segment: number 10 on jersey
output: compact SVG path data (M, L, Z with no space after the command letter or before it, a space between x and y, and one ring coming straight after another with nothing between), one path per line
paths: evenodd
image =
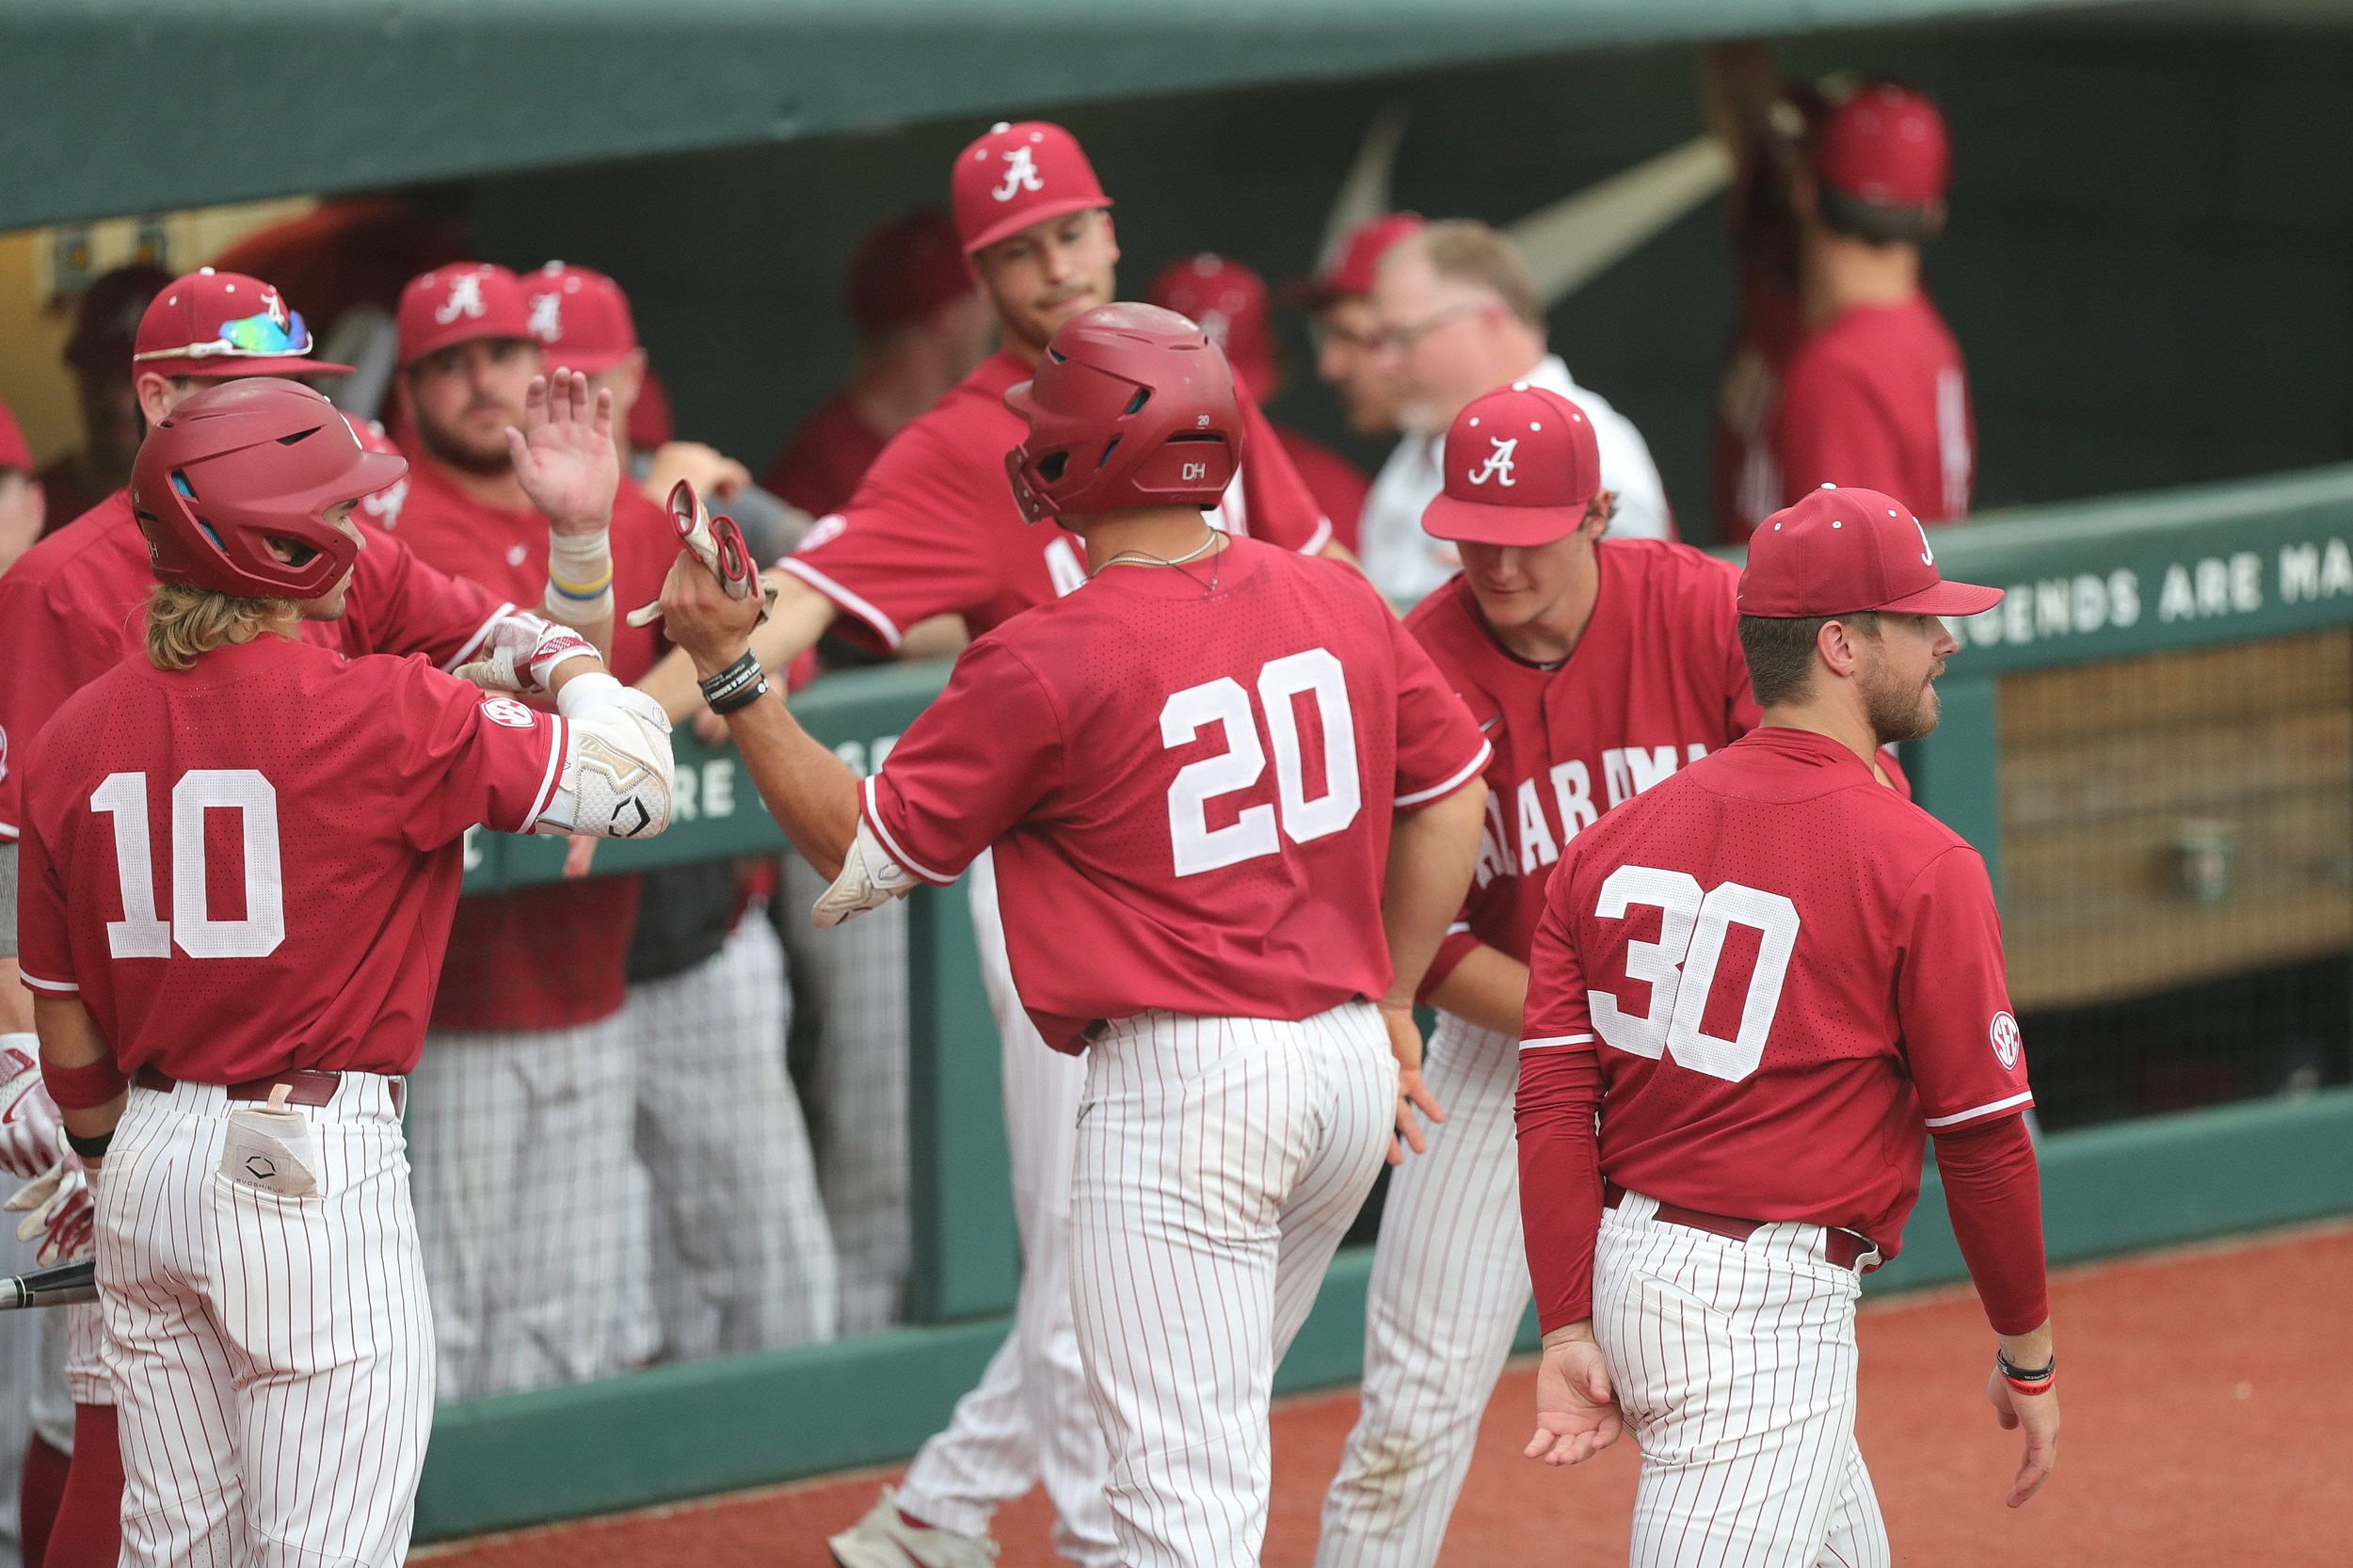
M271 954L284 939L283 887L276 792L270 781L255 769L189 770L172 788L170 833L172 915L168 923L158 915L149 817L148 775L142 771L108 774L88 799L91 811L111 816L123 920L107 922L109 954L116 959L168 957L174 943L191 958L254 958ZM232 810L240 814L245 906L242 920L217 920L210 914L205 822L207 810Z

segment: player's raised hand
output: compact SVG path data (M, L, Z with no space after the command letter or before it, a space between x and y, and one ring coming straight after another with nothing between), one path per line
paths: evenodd
M2014 1387L1997 1367L1989 1378L1988 1394L2001 1427L2007 1431L2024 1429L2025 1441L2020 1465L2005 1499L2008 1507L2020 1508L2039 1492L2056 1468L2060 1418L2055 1387L2032 1396Z
M613 400L609 389L590 394L585 376L559 369L552 377L535 377L527 392L523 427L507 431L507 442L516 475L530 499L560 534L589 533L609 526L613 501L619 480L619 461L612 431Z
M1548 1336L1538 1372L1536 1431L1523 1454L1558 1468L1581 1463L1613 1444L1624 1434L1624 1416L1615 1400L1605 1360L1587 1325L1576 1325Z

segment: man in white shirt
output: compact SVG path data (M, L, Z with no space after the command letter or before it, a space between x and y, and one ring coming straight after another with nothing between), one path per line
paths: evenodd
M1373 293L1379 355L1400 392L1396 416L1405 432L1373 484L1362 516L1360 555L1367 575L1394 601L1416 602L1446 581L1460 566L1451 546L1423 532L1421 513L1443 488L1439 460L1444 435L1452 419L1474 398L1501 385L1523 382L1571 399L1588 415L1599 439L1602 486L1617 498L1609 536L1673 538L1674 529L1660 477L1641 435L1598 393L1577 385L1561 358L1548 352L1542 306L1522 259L1507 236L1481 222L1450 219L1398 240L1381 259ZM1493 469L1497 486L1513 485L1511 442L1499 444Z

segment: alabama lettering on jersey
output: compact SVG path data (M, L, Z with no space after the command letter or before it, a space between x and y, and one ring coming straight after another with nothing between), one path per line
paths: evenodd
M1602 540L1595 551L1601 584L1590 621L1567 661L1547 670L1510 654L1489 630L1467 582L1460 575L1417 606L1404 622L1462 697L1492 744L1486 824L1464 916L1449 933L1423 983L1425 994L1481 942L1526 962L1554 866L1566 847L1608 810L1747 732L1758 718L1737 634L1737 568L1689 547L1658 540Z
M818 520L781 568L816 588L888 648L897 648L906 628L937 614L960 614L977 635L1028 608L1072 592L1088 581L1083 545L1077 536L1050 522L1028 525L1013 500L1003 458L1027 435L1026 422L1003 407L1004 392L1032 376L1031 368L1009 351L999 351L888 442L841 510ZM1331 540L1331 528L1253 399L1237 385L1244 426L1242 469L1210 520L1225 530L1313 555Z
M1809 730L1762 727L1604 817L1576 840L1553 880L1534 946L1521 1050L1522 1104L1549 1101L1553 1081L1598 1071L1600 1173L1622 1187L1700 1211L1769 1221L1801 1221L1860 1232L1892 1258L1918 1194L1924 1134L2020 1112L2032 1103L2020 1033L2007 993L1998 919L1983 861L1961 837L1885 786L1844 745ZM1531 1233L1529 1257L1540 1272L1573 1266L1540 1245ZM1538 1280L1540 1301L1559 1298L1559 1276ZM1542 1142L1523 1125L1523 1147Z
M1769 432L1784 506L1827 483L1877 489L1900 500L1924 524L1953 520L1968 512L1974 474L1974 422L1960 348L1934 306L1922 293L1902 304L1849 308L1801 343L1786 364Z
M45 538L0 578L0 840L17 836L22 771L5 766L8 737L20 747L29 742L72 694L145 646L144 611L154 584L144 537L136 522L126 491L118 490L91 511ZM370 654L423 654L443 670L453 670L472 656L494 620L512 606L471 583L450 577L424 564L398 538L362 522L362 540L341 619L302 622L302 641L353 657Z
M128 659L69 698L29 750L20 901L20 961L25 984L40 995L79 996L125 1072L152 1064L175 1078L223 1084L298 1066L401 1075L416 1065L462 872L462 834L473 824L523 832L547 807L558 785L566 721L437 672L421 659L356 659L267 635L207 653L184 673Z
M1418 807L1464 786L1486 763L1489 748L1441 675L1361 575L1344 566L1241 539L1189 569L1112 567L1074 594L1011 620L966 648L943 695L912 724L864 792L863 814L887 852L916 875L944 885L992 842L1015 985L1048 1044L1075 1051L1089 1023L1160 1009L1191 1016L1302 1019L1355 997L1379 998L1392 976L1378 910L1394 808Z
M529 1030L563 1028L608 1016L624 1003L626 953L634 929L639 888L636 876L602 876L465 899L460 903L433 1021L440 1030ZM400 514L399 536L440 569L531 606L543 597L549 552L547 520L535 510L504 511L465 497L424 455L410 453L409 492ZM611 528L616 615L609 668L623 682L637 680L664 649L658 627L632 628L626 612L655 600L680 547L666 513L625 476L615 498Z

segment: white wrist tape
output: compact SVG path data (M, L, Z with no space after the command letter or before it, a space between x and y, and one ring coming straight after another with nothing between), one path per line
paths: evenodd
M658 702L641 691L624 687L607 673L575 675L557 695L557 709L569 725L566 754L553 800L534 825L533 832L553 835L574 833L615 838L648 838L669 825L674 774L669 722Z
M812 920L816 926L828 929L861 913L880 907L892 899L905 897L917 884L917 877L885 853L862 815L840 873L812 907Z
M613 566L610 549L610 527L582 536L550 533L549 582L542 604L552 618L578 628L611 618L616 605L612 592Z

